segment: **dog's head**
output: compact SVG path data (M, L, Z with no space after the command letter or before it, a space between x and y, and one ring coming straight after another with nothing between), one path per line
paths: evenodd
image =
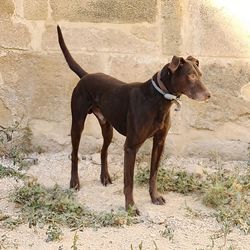
M180 96L182 93L192 99L200 101L204 101L210 98L210 93L201 80L202 73L199 69L199 61L193 57L189 56L185 59L181 57L174 56L171 61L171 62L164 66L161 72L161 79L164 84L170 93Z

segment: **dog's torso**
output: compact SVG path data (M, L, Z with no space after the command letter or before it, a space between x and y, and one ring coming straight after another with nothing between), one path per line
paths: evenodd
M153 136L156 131L164 126L167 121L169 121L169 110L171 103L165 99L154 90L150 81L143 83L135 83L127 84L117 79L102 73L95 74L89 74L81 79L77 86L85 95L87 92L87 96L91 104L89 109L89 113L93 112L98 117L100 121L105 122L106 120L111 123L116 130L126 137L128 128L133 129L136 136L147 138ZM133 124L128 124L128 116L133 116Z

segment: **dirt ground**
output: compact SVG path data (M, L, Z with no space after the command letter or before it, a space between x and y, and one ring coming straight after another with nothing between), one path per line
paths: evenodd
M250 249L250 236L235 228L227 236L225 240L221 231L221 226L213 215L214 210L205 207L197 196L193 195L187 196L170 192L164 195L166 199L166 205L162 206L153 205L150 200L147 187L140 187L136 184L134 193L136 204L141 212L140 223L119 228L109 227L99 229L87 228L82 231L77 231L78 239L76 243L78 249L122 249L126 250L133 249L213 249ZM77 194L77 200L92 210L109 212L112 210L116 211L124 207L123 182L123 159L122 148L117 149L117 145L112 144L110 149L109 160L110 173L115 179L112 184L107 187L102 186L99 179L100 171L100 161L99 153L84 154L80 155L79 170L81 185L81 189ZM67 228L63 228L63 239L58 242L46 242L46 229L36 228L30 228L26 225L22 225L12 231L0 228L0 249L20 249L24 250L31 249L37 250L50 249L72 249L74 233ZM46 153L34 156L38 158L38 164L30 167L27 171L27 175L34 176L42 184L49 188L57 184L64 188L69 188L70 168L69 150L57 153ZM191 172L198 173L206 169L216 169L216 163L210 159L167 157L163 156L162 167L173 167L177 169L185 169ZM15 215L18 211L14 204L7 200L10 191L22 184L11 178L5 178L0 181L1 194L0 199L0 211L6 214ZM221 162L224 168L247 168L247 163L239 160L234 162ZM148 165L149 156L140 155L137 165ZM188 213L187 206L199 212L200 216L194 217ZM167 224L171 230L167 237L162 236ZM2 159L0 163L10 165L11 163Z

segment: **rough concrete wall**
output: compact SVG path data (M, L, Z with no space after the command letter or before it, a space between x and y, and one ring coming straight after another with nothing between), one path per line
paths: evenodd
M219 153L228 158L243 159L249 157L250 123L250 30L226 9L218 5L215 0L124 0L88 0L84 1L74 0L70 1L64 0L0 0L0 124L7 125L24 116L33 131L35 143L53 149L69 144L70 114L70 93L79 79L68 69L57 43L56 24L60 24L67 44L74 57L89 72L104 72L125 81L143 81L148 79L175 55L186 56L190 54L199 58L205 81L213 95L209 103L198 103L183 97L183 107L180 113L173 112L173 124L167 145L167 151L173 153L204 155ZM85 133L100 137L100 131L94 118L90 116L87 122Z

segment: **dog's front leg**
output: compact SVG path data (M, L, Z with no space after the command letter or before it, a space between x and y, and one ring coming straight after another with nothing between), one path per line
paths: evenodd
M129 146L129 145L126 139L124 150L124 188L125 202L125 206L126 210L132 208L137 215L141 214L140 213L138 209L134 206L133 189L134 169L136 154L139 148L140 147L134 146Z
M165 199L160 195L159 194L157 188L157 175L159 167L160 160L164 147L165 140L167 133L168 129L165 127L159 131L154 135L151 162L150 176L149 185L149 192L151 197L152 203L159 205L161 205L165 204Z

